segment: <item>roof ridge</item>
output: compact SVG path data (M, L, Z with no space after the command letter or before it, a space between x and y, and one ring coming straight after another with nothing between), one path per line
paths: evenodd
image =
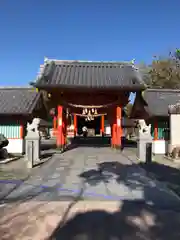
M110 63L114 64L112 63L117 64L127 64L134 65L134 63L131 59L131 61L113 61L115 60L109 61L111 60L107 61L105 61L101 60L103 61L91 60L67 60L55 59L51 59L45 58L44 61L44 63L48 63L52 62L59 63L108 63L112 64Z
M41 96L41 93L40 92L36 92L37 94L35 96L33 103L30 105L28 111L29 109L29 113L33 113L32 112L35 107Z
M156 89L148 88L150 89L146 89L145 91L152 92L180 92L180 89L168 89L158 88L154 88Z
M33 90L36 89L31 86L26 87L14 86L0 86L0 90L30 90L31 89Z

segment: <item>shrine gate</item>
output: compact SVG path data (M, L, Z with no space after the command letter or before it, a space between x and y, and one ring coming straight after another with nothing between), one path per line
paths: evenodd
M37 80L33 85L44 94L49 108L54 116L54 129L57 140L57 146L60 148L64 148L67 143L66 139L67 133L67 126L70 125L71 120L73 117L74 131L74 136L77 136L77 131L78 121L83 118L88 122L95 122L95 119L100 118L100 134L104 136L104 121L107 120L111 127L111 146L115 148L121 148L122 126L122 110L125 105L127 105L130 93L135 92L139 93L145 89L145 85L137 68L132 62L100 62L78 61L71 61L53 60L45 59L44 63L41 67Z

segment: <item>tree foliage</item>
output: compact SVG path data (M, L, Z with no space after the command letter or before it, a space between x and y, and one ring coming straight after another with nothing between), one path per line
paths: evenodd
M168 88L175 89L180 88L180 52L178 49L174 54L170 53L168 57L155 57L150 66L146 67L145 68L147 72L147 74L143 76L146 83L149 87L158 88Z
M133 105L132 103L128 103L125 107L124 110L128 118L129 117L130 117Z
M152 80L151 80L149 72L150 72L151 67L147 65L144 63L140 63L138 66L140 72L146 85L149 87L152 85Z

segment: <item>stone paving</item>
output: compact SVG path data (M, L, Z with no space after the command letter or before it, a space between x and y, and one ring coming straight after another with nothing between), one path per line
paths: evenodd
M35 170L33 175L26 181L21 184L18 182L19 186L6 197L5 202L12 202L20 200L27 200L31 199L39 201L67 201L77 198L83 200L99 200L103 201L132 200L136 200L163 207L175 207L180 206L180 202L177 196L170 191L164 184L151 179L147 176L145 171L139 167L136 163L132 161L134 156L127 155L118 151L114 151L108 148L79 147L66 152L63 154L55 154L51 160L38 169ZM16 183L12 183L8 186L14 186Z
M79 147L62 154L55 154L52 159L33 171L31 177L23 183L18 182L18 187L8 195L0 205L0 235L2 240L22 240L73 239L110 239L115 240L120 239L124 240L133 239L159 240L180 239L180 232L179 228L180 220L180 212L177 210L180 205L180 200L163 184L149 178L144 170L135 163L135 157L132 151L124 151L123 153L106 148ZM17 186L13 183L5 184L9 186ZM74 220L68 222L71 217ZM53 234L53 238L48 238Z
M9 204L4 208L0 208L0 232L1 240L51 240L49 239L58 240L84 240L91 239L106 240L106 239L115 240L170 240L168 239L179 240L180 238L180 231L179 227L180 223L180 213L170 210L166 211L152 208L148 206L134 203L136 202L116 201L81 201L74 203L66 201L50 202L29 201L18 205L16 204Z

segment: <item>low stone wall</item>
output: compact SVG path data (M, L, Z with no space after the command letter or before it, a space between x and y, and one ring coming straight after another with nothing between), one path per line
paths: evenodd
M24 141L23 139L8 139L9 143L7 147L4 147L7 149L8 153L12 153L21 154L23 153L23 149Z
M163 155L167 153L168 147L168 141L162 140L153 140L153 143L152 148L153 154L163 154Z

